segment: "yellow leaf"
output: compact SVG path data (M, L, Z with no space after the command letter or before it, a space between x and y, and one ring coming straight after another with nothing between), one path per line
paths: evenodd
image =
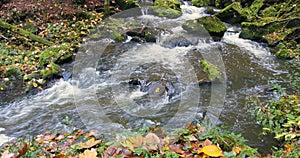
M36 87L34 88L38 87L38 84L34 82L33 85L33 87Z
M85 150L84 153L80 154L79 157L80 158L97 158L97 153L96 149L92 149L90 150Z
M157 93L161 90L160 89L158 86L155 90L156 94Z
M203 153L206 155L213 157L216 157L223 156L222 151L215 145L211 145L207 146L204 146L199 152L198 150L198 154Z

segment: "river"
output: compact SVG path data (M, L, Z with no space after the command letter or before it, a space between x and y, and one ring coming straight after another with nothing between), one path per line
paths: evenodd
M147 25L160 31L155 42L149 43L129 42L130 38L125 42L114 43L109 39L87 42L80 51L73 65L73 78L68 80L60 79L51 87L37 94L28 96L8 102L0 102L0 145L12 137L17 137L38 134L50 130L57 130L67 132L72 131L74 127L86 129L97 129L104 133L121 132L128 129L134 129L142 126L160 124L168 128L177 128L182 127L202 117L203 113L207 111L207 117L211 118L213 124L224 125L231 131L242 134L248 141L248 145L259 148L263 152L269 151L271 147L277 143L270 135L260 137L261 127L250 114L247 104L251 97L258 97L266 101L276 97L274 93L267 91L271 84L281 83L289 72L283 60L278 59L262 44L239 38L240 27L228 25L228 29L221 41L215 41L208 39L186 34L180 25L187 20L209 15L204 13L205 8L198 8L187 5L182 5L183 15L175 19L162 18L147 14L145 9L132 10L113 16L126 21L137 21L139 26ZM174 92L171 98L165 96L149 97L147 93L140 91L140 85L128 85L129 81L134 78L143 81L159 81L164 80L172 85ZM205 76L198 61L203 59L207 60L219 67L222 73L221 82L197 84ZM188 40L189 45L179 44Z

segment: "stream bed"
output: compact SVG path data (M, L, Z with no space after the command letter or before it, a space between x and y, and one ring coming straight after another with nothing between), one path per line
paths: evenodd
M241 133L248 141L248 145L259 148L263 152L269 151L277 143L272 136L260 136L261 128L250 113L247 104L251 97L258 97L267 101L277 95L268 91L270 84L281 83L289 72L284 62L278 59L270 53L267 47L255 42L239 38L239 27L228 25L228 29L221 41L213 41L207 36L187 35L180 25L187 20L207 16L204 12L206 8L198 8L187 5L182 5L183 15L175 19L157 17L147 13L148 9L126 11L113 17L127 23L133 21L137 22L132 28L141 28L146 25L157 30L156 42L132 42L129 36L125 42L113 42L109 37L96 40L88 41L79 52L73 67L72 79L66 80L60 79L51 87L35 95L26 96L21 99L4 102L0 101L0 145L11 137L17 137L37 134L50 130L58 130L66 132L72 131L74 127L86 129L96 129L104 133L122 132L127 130L149 125L160 124L168 128L177 128L184 127L188 124L201 119L205 113L213 124L224 125L234 132ZM203 82L206 78L199 61L204 59L217 66L222 71L222 78L220 82L213 83ZM152 94L150 85L156 85ZM148 90L140 90L144 84ZM138 84L128 84L133 80Z

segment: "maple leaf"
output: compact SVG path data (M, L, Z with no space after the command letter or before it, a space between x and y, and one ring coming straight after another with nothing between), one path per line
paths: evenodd
M80 154L79 157L80 158L97 158L97 153L96 149L92 149L90 150L85 150L84 153Z

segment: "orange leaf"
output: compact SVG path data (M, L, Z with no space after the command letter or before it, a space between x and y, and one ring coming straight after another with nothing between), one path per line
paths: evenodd
M92 138L85 143L80 142L79 146L80 144L80 147L85 148L90 148L100 143L102 141L100 140L95 141L95 138Z

